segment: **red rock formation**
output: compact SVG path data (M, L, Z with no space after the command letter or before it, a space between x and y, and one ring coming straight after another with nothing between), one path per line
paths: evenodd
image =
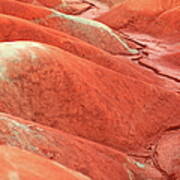
M30 122L5 114L0 113L0 140L1 144L12 145L51 159L70 168L80 172L89 176L95 180L109 180L109 177L114 180L120 180L118 179L128 180L132 177L139 179L153 178L159 180L163 178L160 172L157 171L154 166L148 163L140 162L137 161L123 153L112 149L75 136L70 135L65 133Z
M98 18L98 20L117 30L124 29L129 31L138 32L145 32L149 34L154 35L161 36L162 34L158 32L163 31L163 34L167 34L169 35L178 31L179 31L179 27L178 23L179 19L178 13L179 14L178 6L180 5L180 1L178 0L139 0L137 4L137 0L125 0L116 7L115 7L109 12L105 14ZM171 30L166 31L167 27ZM154 24L149 27L147 27L151 24ZM164 26L166 26L165 30Z
M147 35L143 34L144 35L138 34L131 34L131 38L134 38L134 40L140 42L146 46L147 47L143 50L146 52L146 56L138 59L136 59L136 62L143 67L150 69L160 76L173 81L179 83L180 79L180 75L179 71L180 67L179 60L180 53L179 49L180 49L179 43L174 41L178 41L179 40L174 38L177 36L172 36L168 41L160 40L156 38L153 38Z
M179 71L180 67L178 59L179 59L179 47L180 33L179 24L180 20L179 12L180 2L175 0L175 1L168 0L164 1L151 0L147 1L142 1L138 3L134 0L126 0L120 4L116 7L112 8L112 10L108 13L99 18L98 20L104 23L117 30L128 32L135 41L143 44L145 48L146 56L137 60L138 63L142 66L149 69L162 76L173 80L179 83ZM149 35L156 37L154 38L150 37Z
M11 16L0 15L0 20L1 27L0 39L1 41L24 40L32 40L47 43L61 48L79 56L87 59L98 64L115 71L138 79L138 80L142 80L149 83L156 84L162 87L162 86L171 90L177 89L179 85L178 85L170 80L159 77L153 73L145 70L137 65L131 62L125 57L116 57L111 55L80 40L61 32L55 31L49 28L42 27L29 22L19 18L15 18ZM10 8L11 10L5 8L4 12L8 13L12 15L16 15L20 14L15 12L17 11L13 11L13 8ZM42 16L40 15L41 18L48 11L43 11ZM34 16L28 18L30 20L34 18ZM5 7L9 7L7 3ZM24 6L16 6L20 8ZM32 10L30 14L34 14ZM24 14L23 18L27 18ZM14 32L11 32L13 28ZM144 76L140 75L144 73Z
M127 40L127 42L118 34L112 31L111 29L104 25L95 21L73 16L67 15L54 10L35 6L30 5L10 0L8 1L4 0L0 2L1 9L0 10L2 13L19 17L24 18L30 21L64 32L85 41L95 46L105 50L114 54L137 54L138 52L130 47ZM22 20L19 22L17 18L10 20L22 25L28 23ZM31 32L38 28L33 24L29 24L27 29L32 29ZM23 14L22 11L28 11L28 13ZM20 12L15 9L23 9ZM136 48L135 44L130 44L135 46L132 48ZM59 33L59 37L63 35ZM88 46L85 43L84 46ZM108 44L112 43L111 46Z
M178 43L174 45L165 45L164 43L164 47L162 46L157 47L153 49L149 50L149 59L141 59L140 62L146 66L154 68L160 74L166 76L175 80L176 81L180 81L180 70L179 72L180 63L179 58L180 60L180 46ZM157 54L157 50L159 51Z
M1 51L1 55L4 60L1 60L1 69L0 110L23 118L41 123L64 131L73 134L78 135L97 142L108 145L112 147L126 151L141 148L145 148L148 142L170 126L176 126L179 122L180 112L175 108L179 106L179 95L148 84L112 71L102 67L54 47L31 42L14 42L12 43L2 43L1 49L7 49L7 51Z
M173 41L179 42L180 36L180 24L179 26L180 18L180 2L178 6L165 11L158 16L148 27L146 31L148 34L149 32L153 35L157 37L163 38L167 36L169 39L173 39Z
M180 156L179 158L180 152L180 132L177 127L177 129L172 129L170 128L160 139L157 145L156 155L155 159L157 160L155 161L156 165L158 165L161 170L162 171L168 175L171 176L172 179L179 179L180 177Z
M16 180L20 179L29 180L50 180L48 179L55 180L90 180L90 178L86 177L81 174L71 170L63 166L58 163L45 159L41 157L25 151L14 147L6 146L0 146L0 176L1 180Z
M126 0L102 0L102 2L104 2L110 6L111 7L112 7L123 2L124 1Z
M24 2L35 5L39 5L38 6L51 8L58 11L63 12L67 14L77 15L90 18L91 19L95 18L108 11L109 9L108 5L105 4L100 1L99 2L95 0L55 0L51 1L47 0L31 0L33 1L25 0L18 0L16 1Z
M180 179L180 120L180 99L179 95L180 89L179 83L180 79L180 50L180 33L179 24L180 0L100 0L0 0L0 111L8 114L0 113L0 180L21 179L25 180L38 179L44 180L49 179L87 179L91 178L95 180L176 180ZM85 175L75 176L81 173Z

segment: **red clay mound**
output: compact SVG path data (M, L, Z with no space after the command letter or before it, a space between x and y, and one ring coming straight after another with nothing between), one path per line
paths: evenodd
M100 0L103 2L107 4L111 7L112 7L123 2L124 1L126 0Z
M157 146L156 162L156 164L158 164L162 171L166 172L168 175L175 179L180 179L180 132L177 127L177 129L169 129L160 139Z
M0 179L3 180L17 180L21 179L28 180L77 180L90 180L90 178L86 177L81 174L71 170L63 166L58 163L48 160L36 155L17 148L9 146L0 146Z
M72 20L65 17L60 14L60 16L51 17L53 12L49 9L44 8L27 4L17 2L10 0L2 0L0 3L0 12L11 15L23 18L33 22L37 22L39 24L50 27L57 30L63 31L67 33L77 37L88 42L108 51L116 53L120 50L123 54L121 43L116 38L114 45L108 46L116 34L112 34L115 32L107 33L111 31L106 31L106 37L102 32L102 28L97 26L97 27L89 23L83 23L78 19ZM166 80L147 71L136 65L132 65L125 57L122 59L115 58L102 51L99 50L91 46L86 44L84 47L80 46L78 53L74 50L78 48L78 44L74 43L71 48L64 46L62 42L58 44L58 46L81 56L84 56L89 59L99 64L121 73L131 76L135 78L141 79L146 82L157 84L172 90L176 90L176 82L174 82L170 79L166 78ZM55 36L58 40L60 38L49 33L49 30L47 33L47 28L43 29L42 27L36 26L33 24L27 24L27 21L19 21L16 19L12 20L21 24L21 29L25 29L22 24L25 23L27 30L27 32L22 32L16 27L18 34L14 34L6 37L6 40L17 39L27 39L34 40L42 42L51 43L49 44L57 45L56 41L52 40ZM26 33L30 30L32 34L37 32L35 31L40 31L39 34L41 34L41 38L35 36L31 37ZM81 52L82 48L88 49L88 51L83 53ZM148 64L153 63L147 58L143 62L147 60ZM100 56L95 57L94 54L97 54L101 54L101 58ZM120 44L120 49L118 48L116 43ZM73 38L66 35L66 37L71 39ZM46 41L44 36L49 37ZM22 11L17 11L17 9L21 9ZM23 11L28 12L23 14L22 12ZM89 52L92 51L92 47L94 52L95 53ZM59 36L63 36L62 32ZM143 72L144 76L140 76ZM122 62L123 59L126 62ZM4 23L1 24L4 25Z
M18 1L31 4L40 5L52 8L56 6L57 6L63 2L62 0L15 0Z
M131 62L125 57L121 57L119 58L111 55L93 46L73 37L61 32L60 32L31 23L22 19L9 16L1 15L0 18L1 29L0 38L1 41L24 40L32 40L50 44L61 48L79 56L87 59L98 64L113 70L135 78L155 85L156 84L162 87L167 88L171 90L177 90L178 85L170 80L159 77L155 74L146 70ZM7 10L6 12L11 13L12 7L11 10ZM42 15L46 14L47 12L46 10ZM13 11L12 10L13 14L18 14ZM33 11L30 12L33 14Z
M108 11L109 9L108 5L105 5L107 4L100 1L92 0L61 0L63 1L55 0L51 1L47 0L36 0L32 1L26 0L18 0L16 1L24 2L35 5L43 7L51 8L55 10L69 14L81 16L86 17L92 19L99 16L104 13Z
M163 28L165 27L161 24L161 21L159 22L155 25L155 24L150 28L146 28L150 25L148 24L154 23L158 16L160 16L165 13L170 13L171 17L165 18L163 18L163 22L162 23L167 23L166 28L168 24L173 26L172 27L168 26L173 32L179 31L179 27L176 25L178 24L179 16L174 15L179 14L179 10L174 10L176 11L172 13L170 9L174 8L180 5L180 1L178 0L149 0L143 1L145 0L139 0L137 3L137 0L126 0L118 5L118 6L111 9L111 11L105 14L98 18L99 21L104 23L113 28L114 29L118 30L122 29L135 32L145 32L154 35L154 31L156 31L157 36L161 35L161 33L157 33L160 31L153 30L160 27ZM169 22L170 18L172 19L172 17L176 17L174 19ZM175 29L172 28L176 26L177 26Z
M163 179L163 175L151 164L137 161L128 156L123 153L114 150L105 146L100 145L65 133L30 122L5 114L0 113L0 140L1 144L12 145L29 151L56 161L61 164L65 165L66 167L74 169L80 172L89 176L94 180L109 180L109 177L114 180L120 180L118 179L128 180L131 176L138 180L143 179L152 178L158 180ZM27 164L23 164L24 167Z
M178 42L180 41L180 5L176 7L168 10L158 16L148 27L146 31L147 33L150 32L154 35L161 38L165 37L169 37L169 39L172 39L172 36L176 36L173 39Z
M179 123L180 113L176 107L180 106L179 96L175 94L145 83L112 71L73 55L58 48L31 42L16 42L12 43L2 43L2 48L7 49L1 53L1 69L0 110L23 118L41 123L67 132L73 134L81 136L94 141L127 151L140 148L145 148L149 141L170 126L177 126Z
M67 15L54 10L40 7L33 6L28 4L21 3L14 1L10 0L6 1L7 0L2 0L0 3L0 13L2 13L23 18L36 23L64 32L80 39L89 43L97 47L105 50L113 54L138 54L138 50L132 49L137 47L136 45L131 43L130 45L125 41L121 35L114 32L108 27L102 24L95 21L86 19L84 18ZM12 21L18 21L18 24L26 24L26 22L20 21L19 23L18 19L12 19ZM32 32L36 29L35 25L29 24L29 28L33 29ZM59 34L59 38L63 36L63 34ZM21 9L21 11L17 11L17 9ZM134 47L130 47L131 44ZM27 13L22 13L25 11ZM42 31L42 26L41 29ZM67 38L68 40L68 35ZM86 46L88 45L83 45Z
M68 180L83 179L104 180L180 180L180 110L180 61L180 0L174 0L49 0L0 0L0 7L0 139L0 180Z
M8 15L20 17L26 19L30 21L32 21L39 18L43 18L51 14L51 11L46 8L41 7L29 4L19 2L15 0L3 0L1 1L0 2L0 13L3 14L8 14Z

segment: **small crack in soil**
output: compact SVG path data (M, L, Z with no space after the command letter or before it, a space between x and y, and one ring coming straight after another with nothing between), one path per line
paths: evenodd
M149 54L148 52L144 51L142 49L140 50L142 55L138 57L134 58L133 57L129 59L132 60L130 61L136 62L142 67L148 69L152 71L159 76L172 80L179 83L180 81L180 79L177 78L166 74L160 72L155 68L140 61L140 60L144 58L148 58ZM137 42L135 41L134 41L135 43ZM146 47L145 45L144 47Z
M127 36L126 33L121 32L125 37L125 39L134 43L135 44L136 44L141 47L140 50L140 56L138 57L133 58L133 57L129 59L132 61L137 63L144 68L148 69L152 71L158 75L159 76L161 76L167 79L169 79L179 83L180 81L180 79L176 78L166 74L159 72L157 69L142 62L140 60L144 58L148 58L149 54L149 53L144 50L149 47L147 45L132 39L131 38L128 34ZM178 93L180 93L179 91Z
M91 6L90 4L90 6L80 11L73 14L74 15L76 16L81 15L86 12L90 10L94 7L96 6Z
M129 38L128 34L125 38L126 39L129 41L130 41L142 47L142 48L146 48L148 46L142 43L138 42L137 41L130 38ZM124 34L124 33L123 32L123 34Z
M138 64L153 71L155 73L160 76L163 76L164 77L172 80L179 83L180 81L179 79L166 74L160 72L155 68L144 63L140 61L139 60Z
M93 5L93 3L86 0L82 0L82 3L84 3L88 4L92 7L94 7L98 9L94 3Z
M170 127L163 132L166 132L175 131L179 131L180 129L180 125L176 125L178 126L174 126Z

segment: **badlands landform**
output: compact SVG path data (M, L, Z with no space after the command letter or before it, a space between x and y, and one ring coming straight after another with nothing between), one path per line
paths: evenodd
M180 45L180 0L0 0L0 180L180 180Z

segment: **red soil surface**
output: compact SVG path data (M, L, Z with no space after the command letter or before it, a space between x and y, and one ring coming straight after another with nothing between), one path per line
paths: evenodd
M45 28L29 22L22 19L10 16L0 15L0 23L2 27L0 36L1 36L0 41L24 40L32 40L50 44L61 48L72 53L84 58L115 71L144 81L149 83L156 84L160 86L164 86L170 90L179 89L177 83L159 76L155 75L151 71L147 71L135 64L131 62L125 57L117 57L111 55L80 40L66 34L60 31L56 31L49 28ZM17 15L17 16L23 13L16 13L19 11L13 10L14 6L9 6L11 5L7 3L5 7L9 7L9 9L4 8L3 12L8 13L12 15ZM28 18L28 20L34 19L35 15L38 17L43 17L49 11L42 9L40 9L44 12L40 15L36 15L32 10L30 14L35 14L31 17L29 16L22 15L23 18ZM23 9L23 6L17 6L18 8ZM48 27L50 25L48 21ZM142 73L145 76L141 76Z
M72 19L71 16L64 17L65 14L61 14L56 11L52 11L52 9L49 9L22 3L10 0L6 1L7 0L2 0L0 3L0 8L1 6L0 13L1 13L22 18L23 18L41 25L55 29L59 31L64 32L85 41L95 46L110 52L114 54L132 54L126 50L123 45L118 39L119 38L123 39L120 34L113 32L112 33L102 28L98 26L102 26L102 24L94 24L98 22L92 21L85 23L87 20L82 18L80 19L79 20L77 16L76 19ZM16 23L20 24L27 23L28 22L23 22L19 19L13 19L10 21L16 21ZM28 29L34 29L30 31L33 31L38 27L34 27L34 24L29 25ZM130 43L130 45L136 47L135 44ZM59 37L63 36L63 32L62 34L59 33ZM21 9L21 11L17 11L17 9ZM66 37L66 39L72 38L70 37ZM111 47L109 44L112 43ZM23 13L24 11L28 13ZM51 34L53 33L52 31ZM127 43L128 45L128 40ZM83 45L86 46L88 45Z
M33 154L14 147L8 146L0 146L0 166L1 164L0 173L0 178L3 180L15 180L19 179L34 180L47 180L51 179L56 180L90 180L90 178L86 177L81 174L71 170L55 162L51 161L50 161L39 156Z
M95 47L76 38L64 33L60 31L56 31L52 29L37 25L16 17L3 15L1 13L0 18L0 23L3 27L1 30L0 37L0 41L19 40L32 40L50 44L59 47L77 55L83 57L90 59L94 58L94 54L96 55L98 59L103 58L101 57L104 53ZM115 46L110 46L109 49L114 53L118 55L124 54L131 55L131 53L126 50L119 42L115 41ZM104 39L100 40L99 44L100 45L96 44L97 46L101 46L101 43L104 43ZM104 44L106 44L111 41L108 41ZM135 43L133 48L135 48L136 47ZM94 35L96 31L97 30L94 30Z
M79 135L88 139L122 150L131 150L146 146L147 138L150 140L166 129L171 125L175 126L179 124L180 112L175 108L180 106L179 96L173 92L170 92L157 87L112 71L85 60L55 47L31 42L13 42L11 43L2 43L2 50L7 49L7 51L1 51L1 56L5 58L1 62L1 79L0 84L2 88L0 90L0 110L23 118L44 124L55 128L60 129L72 134ZM12 52L9 55L8 51Z
M180 179L180 147L180 132L179 130L175 131L173 131L172 128L170 132L166 132L160 139L157 146L157 152L156 156L157 160L156 162L163 171L170 175L172 175L172 179Z
M180 30L180 4L179 2L179 6L175 7L165 11L158 16L150 25L147 29L146 31L149 32L155 36L162 38L166 36L173 38L175 41L179 42L180 36L179 32ZM176 36L177 38L177 39L175 38ZM160 32L162 33L159 33ZM173 36L175 37L172 37Z
M178 33L179 36L179 11L180 1L178 0L139 0L137 4L137 0L125 0L117 6L115 7L109 12L96 19L108 25L114 29L118 30L121 29L125 29L129 31L139 32L144 33L144 32L152 35L156 34L157 36L161 36L164 34L172 35L174 33ZM167 31L168 27L170 29ZM151 25L150 27L148 26Z
M113 4L113 3L109 1L107 4L100 1L94 0L55 0L51 1L47 0L18 0L16 1L24 2L30 4L37 5L43 7L52 8L58 11L63 12L67 14L78 15L84 17L90 18L91 19L97 17L98 17L109 10L109 6Z
M16 117L0 113L0 141L2 145L11 145L26 150L55 161L67 167L82 173L90 177L95 180L109 180L109 176L110 177L115 180L123 179L124 180L129 180L130 177L136 177L136 179L151 178L162 179L162 176L151 164L143 162L142 163L132 158L121 152L114 150L111 148L97 144L75 136L68 134L37 124L27 121L21 119Z
M0 136L0 179L4 180L21 179L25 180L38 179L44 180L49 179L53 180L60 179L69 180L73 179L116 180L180 180L180 113L179 109L180 105L180 61L180 0L104 0L100 1L94 0L0 0L0 113Z

